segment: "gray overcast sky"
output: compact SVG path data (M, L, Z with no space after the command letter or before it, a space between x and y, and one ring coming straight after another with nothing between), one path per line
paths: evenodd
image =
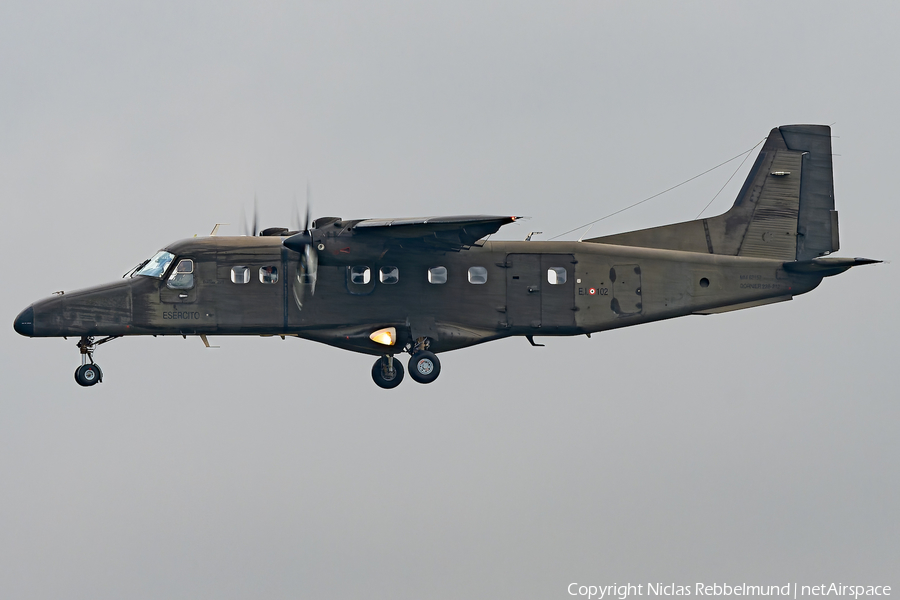
M167 243L231 222L258 196L263 226L288 225L292 201L312 185L314 214L349 218L463 213L526 214L533 219L500 232L513 240L539 229L549 237L649 196L753 146L775 125L834 122L835 177L843 256L898 258L896 190L900 55L898 6L890 2L453 2L7 2L0 4L0 196L7 275L0 303L8 325L0 330L0 596L7 598L565 598L568 582L860 583L900 586L900 441L898 437L896 264L857 268L788 303L714 317L691 317L582 338L551 339L539 350L516 338L445 355L437 383L382 392L369 380L370 358L298 340L220 338L215 352L194 339L126 339L104 347L96 355L107 376L102 386L82 390L71 380L78 358L74 340L22 339L9 326L20 309L51 292L111 281ZM692 219L734 170L731 165L594 227L592 236ZM706 214L727 210L750 166L748 162Z

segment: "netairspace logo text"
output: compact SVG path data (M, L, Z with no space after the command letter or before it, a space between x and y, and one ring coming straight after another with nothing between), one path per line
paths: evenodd
M891 587L882 585L845 585L841 583L810 585L799 585L795 583L783 585L768 585L701 583L683 585L667 583L591 585L574 582L568 585L567 589L569 596L578 596L591 600L623 600L637 596L781 596L795 600L799 597L838 596L857 600L861 597L870 596L891 596Z

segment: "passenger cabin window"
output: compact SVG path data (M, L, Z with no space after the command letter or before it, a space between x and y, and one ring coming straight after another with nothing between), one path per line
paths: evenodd
M548 283L552 285L558 285L566 283L567 279L566 269L562 267L552 267L548 269L547 276Z
M374 292L376 285L375 279L372 275L370 268L364 265L351 266L346 268L346 283L348 292L353 295L359 296L368 295ZM385 277L380 272L379 277Z
M428 282L432 284L445 284L447 281L447 268L443 266L440 266L429 269L428 274Z
M237 266L231 268L231 282L238 284L245 284L249 283L250 279L250 268L243 266Z
M261 283L266 284L275 284L278 280L278 274L276 266L265 266L259 268L259 279Z
M399 269L394 266L386 266L380 268L379 273L379 279L381 283L388 284L394 284L398 283L399 279Z
M478 285L487 283L488 276L487 269L479 266L478 266L468 268L468 279L469 283Z
M162 278L175 256L167 251L160 251L149 260L135 275L147 276L151 277Z
M369 267L365 266L354 266L350 268L350 282L355 285L365 285L369 283L371 279L371 275Z
M167 287L174 289L189 289L193 287L194 283L194 278L193 273L194 267L194 263L192 259L183 259L178 262L175 269L167 281Z

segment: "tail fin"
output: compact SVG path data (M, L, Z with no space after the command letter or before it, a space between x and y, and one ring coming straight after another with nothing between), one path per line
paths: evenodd
M833 176L830 127L821 125L788 125L776 128L771 131L731 209L727 212L715 217L585 240L591 242L775 259L788 261L807 260L839 250L837 213L834 209Z

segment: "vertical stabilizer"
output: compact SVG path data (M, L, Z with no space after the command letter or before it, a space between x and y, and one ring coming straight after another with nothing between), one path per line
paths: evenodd
M836 212L834 202L830 127L821 125L790 125L772 129L731 209L720 216L586 240L592 242L784 260L807 260L836 251L839 247Z

